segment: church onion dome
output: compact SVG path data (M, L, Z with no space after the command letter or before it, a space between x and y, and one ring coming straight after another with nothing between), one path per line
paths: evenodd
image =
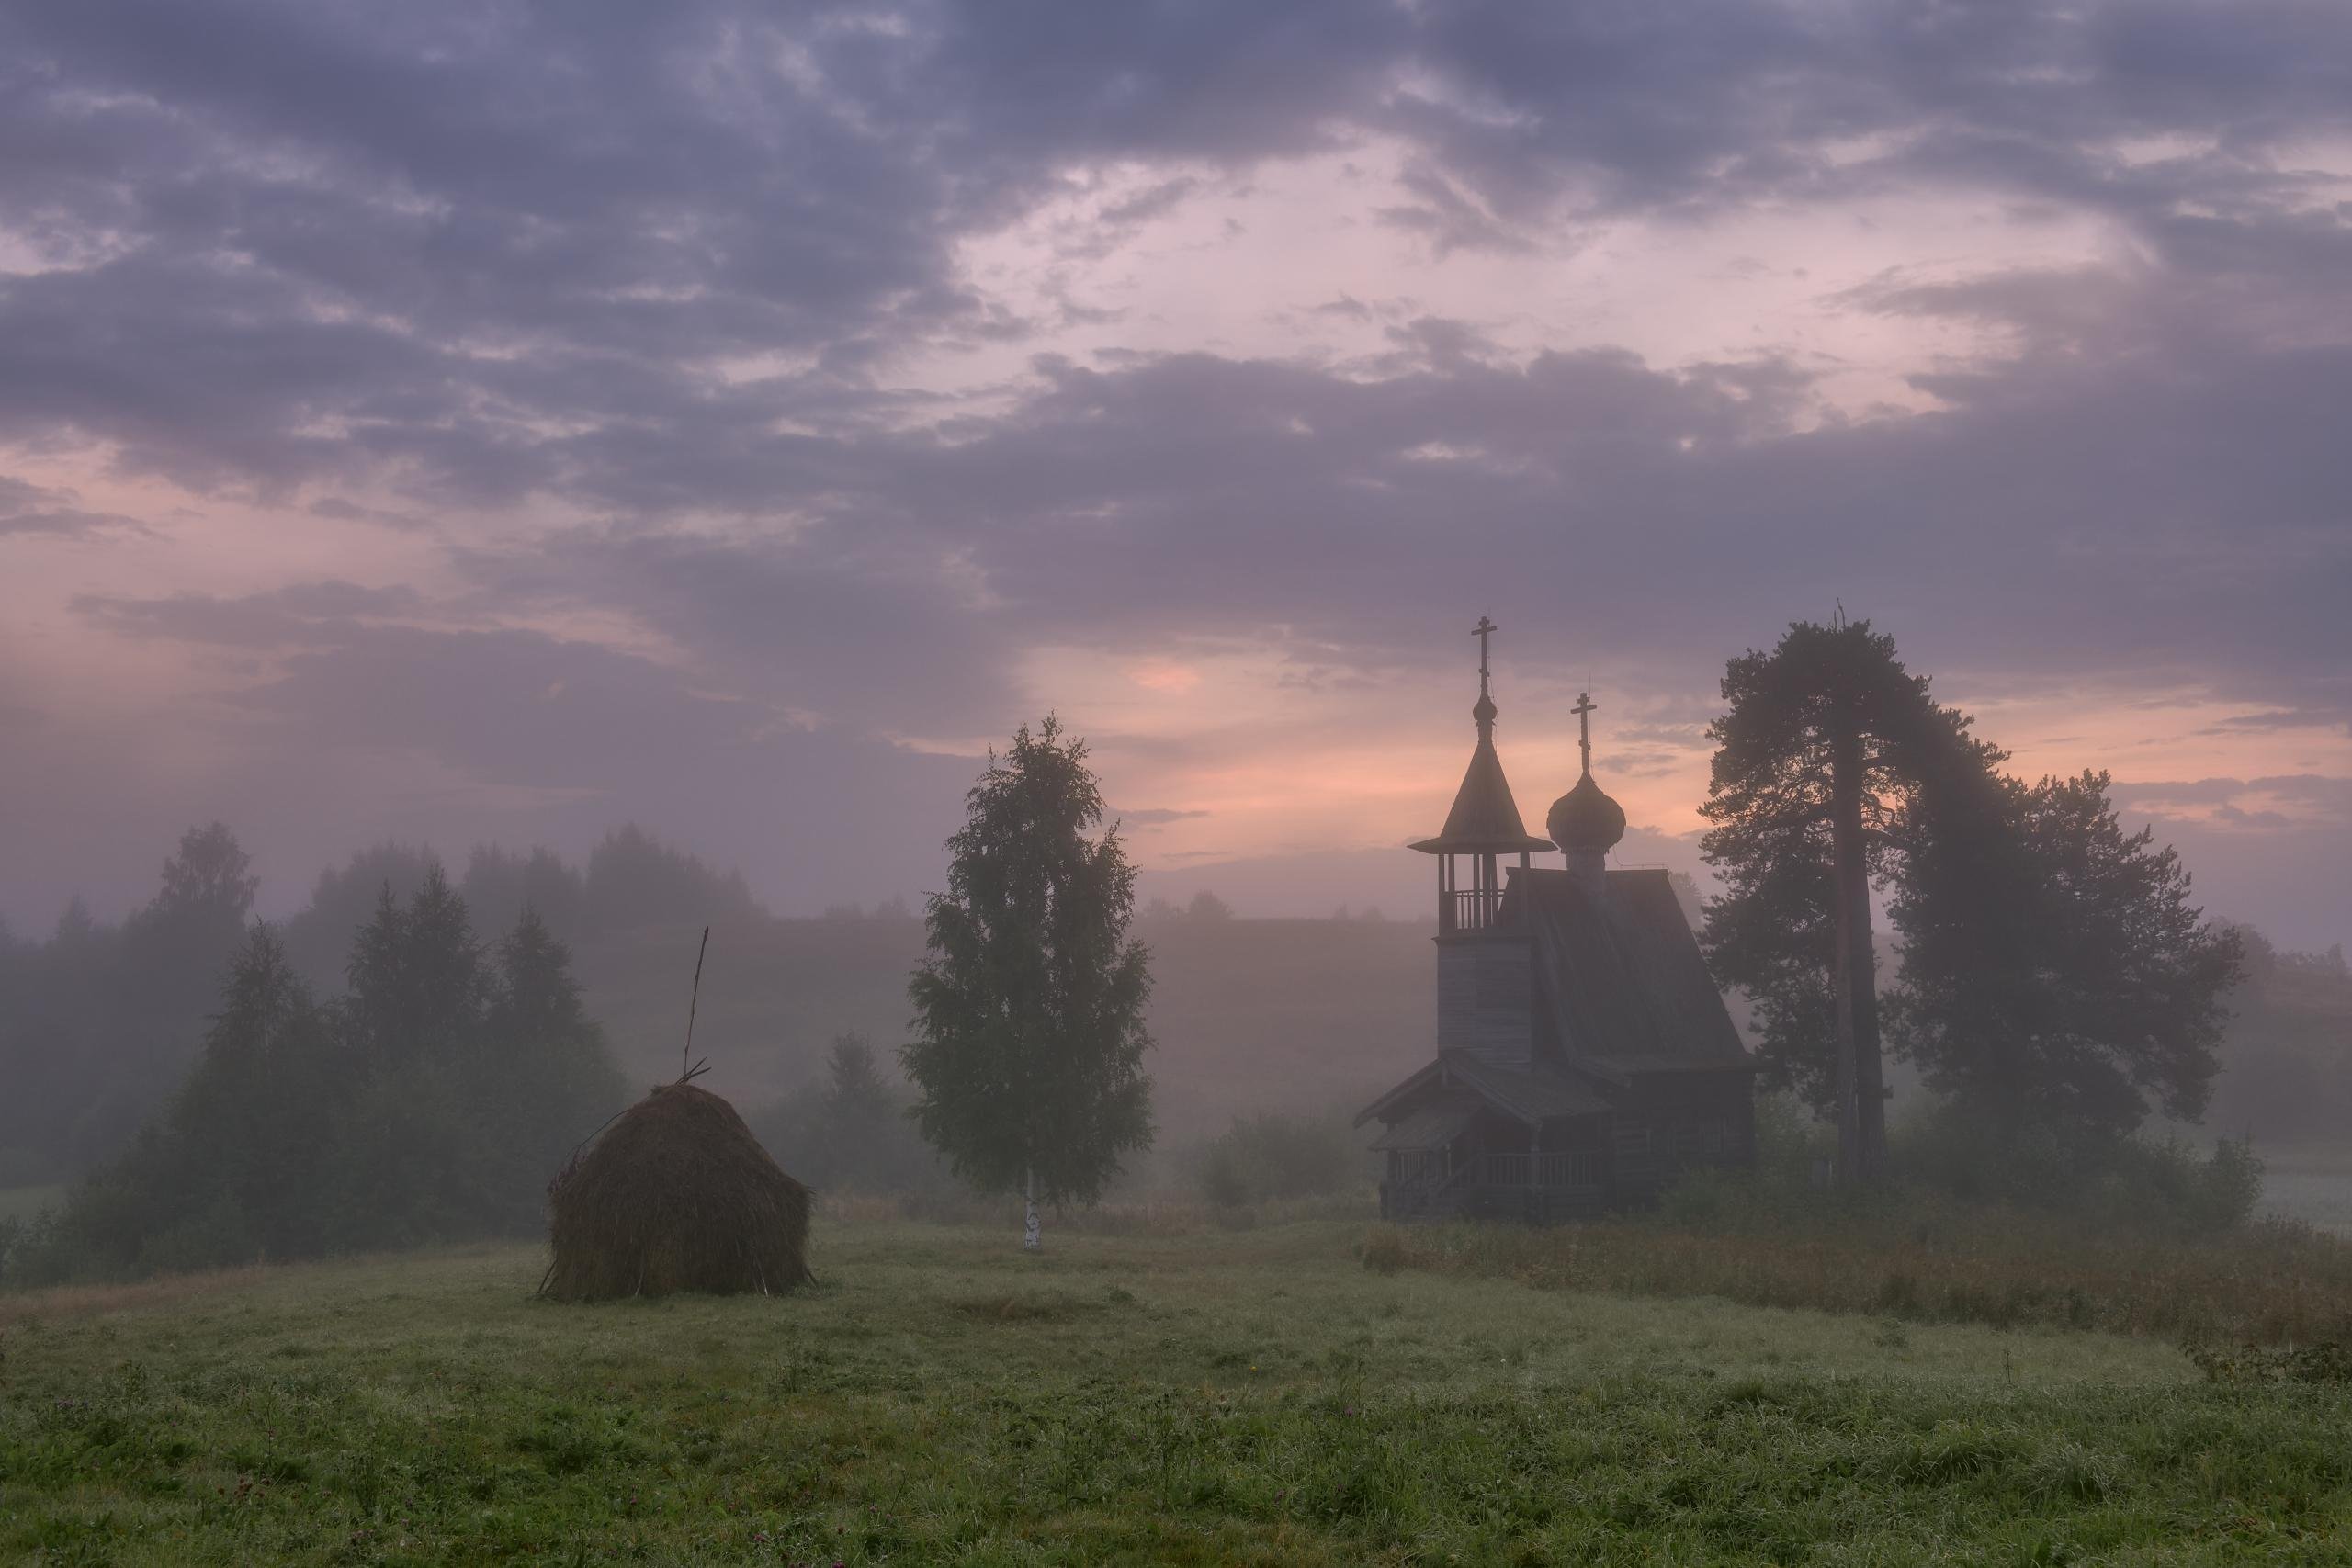
M1623 807L1599 786L1589 771L1582 774L1574 787L1552 806L1545 823L1553 842L1565 852L1608 851L1623 839L1628 822Z

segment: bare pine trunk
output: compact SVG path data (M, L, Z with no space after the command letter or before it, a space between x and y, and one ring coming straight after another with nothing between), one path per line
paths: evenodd
M1838 898L1838 928L1835 980L1835 1091L1838 1144L1835 1178L1841 1187L1859 1183L1861 1170L1859 1106L1856 1095L1856 1059L1849 908L1842 896Z
M1023 1251L1035 1252L1041 1250L1041 1225L1035 1193L1034 1168L1024 1172L1025 1224Z
M1886 1166L1885 1095L1876 991L1875 952L1867 877L1858 876L1851 893L1854 987L1853 997L1856 1077L1855 1089L1863 1179L1874 1183L1884 1179Z
M1861 812L1862 771L1860 737L1849 733L1835 741L1832 761L1834 895L1837 906L1836 1032L1840 1180L1848 1184L1873 1183L1882 1176L1884 1152L1884 1104L1875 989L1875 964Z

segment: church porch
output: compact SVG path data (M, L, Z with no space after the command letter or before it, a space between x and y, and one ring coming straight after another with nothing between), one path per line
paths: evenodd
M1382 1217L1399 1222L1453 1219L1520 1219L1541 1224L1595 1214L1608 1205L1610 1156L1607 1115L1589 1115L1531 1123L1475 1105L1432 1106L1396 1123L1373 1145L1387 1155L1380 1191Z

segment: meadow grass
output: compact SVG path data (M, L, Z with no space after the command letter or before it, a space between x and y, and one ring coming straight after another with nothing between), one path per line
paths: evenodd
M1950 1562L2352 1561L2352 1401L2340 1387L2209 1385L2164 1341L1531 1289L1509 1279L1366 1269L1361 1224L1316 1222L1176 1235L1051 1234L1044 1257L1022 1257L1012 1230L820 1219L812 1251L820 1287L796 1296L561 1306L532 1301L539 1248L485 1248L238 1271L144 1286L14 1296L0 1344L0 1561L62 1563L874 1562L1067 1563Z
M1548 1229L1501 1224L1374 1227L1365 1245L1376 1269L1506 1277L1537 1286L1667 1296L1712 1295L1744 1303L1878 1314L1916 1322L2093 1329L2198 1341L2277 1345L2352 1340L2352 1242L2297 1222L2263 1222L2194 1239L2089 1233L2053 1217L1988 1210L1929 1213L1911 1209L1884 1218L1728 1230L1676 1228L1652 1220L1620 1220Z

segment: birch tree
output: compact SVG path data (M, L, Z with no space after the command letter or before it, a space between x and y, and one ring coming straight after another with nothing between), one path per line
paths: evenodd
M1040 1247L1039 1206L1095 1202L1126 1155L1148 1148L1152 1134L1143 1010L1149 989L1147 949L1127 938L1136 878L1114 825L1096 835L1104 809L1082 739L1067 738L1050 715L1035 732L1024 725L967 794L966 825L946 843L952 856L947 890L927 900L928 956L910 979L914 1038L900 1049L902 1065L921 1097L910 1113L958 1176L984 1191L1023 1193L1025 1208L1024 1248Z

